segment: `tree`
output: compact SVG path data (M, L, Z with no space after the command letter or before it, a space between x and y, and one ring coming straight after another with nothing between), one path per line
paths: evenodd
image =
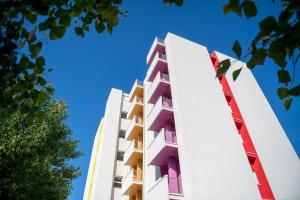
M72 180L81 175L79 169L69 164L70 160L76 158L82 154L76 150L78 141L71 138L71 129L63 122L68 118L66 113L67 107L63 101L57 101L46 104L43 109L45 116L42 123L38 117L28 118L27 115L18 111L10 115L10 117L0 121L0 199L15 200L20 200L24 199L39 200L44 199L55 200L66 199L70 192L71 188L70 184Z
M267 58L273 60L275 64L279 67L277 75L280 86L277 91L279 98L284 100L284 105L287 110L290 108L293 98L300 95L300 84L295 85L296 81L295 70L299 60L300 54L300 0L281 0L282 10L277 17L271 16L267 16L259 23L260 31L253 40L246 54L242 57L242 48L238 41L234 42L232 49L235 53L238 59L245 60L248 68L252 69L259 65L263 65ZM229 0L228 4L224 5L223 10L225 15L230 12L236 13L240 17L243 13L247 18L251 18L257 15L258 11L255 3L251 0ZM227 72L231 65L230 61L227 59L220 62L217 72L217 76L222 76ZM243 68L234 71L232 75L235 81ZM275 4L275 0L271 1Z
M114 27L119 23L120 17L126 17L129 13L120 9L123 0L41 0L37 1L31 0L24 1L16 0L4 0L0 2L0 118L17 110L24 112L33 112L39 108L53 93L55 89L45 80L45 75L53 69L46 67L46 61L44 57L40 55L43 45L48 39L55 40L62 38L68 29L72 28L79 37L84 37L87 31L93 26L99 34L104 31L112 33ZM164 0L164 4L172 4L181 5L183 0Z

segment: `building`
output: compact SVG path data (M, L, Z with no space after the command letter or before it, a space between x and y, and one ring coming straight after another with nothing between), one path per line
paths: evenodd
M164 40L155 39L147 56L147 63L149 67L144 82L136 81L129 94L116 89L112 89L106 105L105 115L96 134L84 196L84 200L200 200L217 200L221 199L230 200L253 200L257 199L300 200L300 161L278 120L250 70L244 67L238 79L234 83L231 77L232 71L245 64L216 51L209 53L206 47L169 33ZM219 62L228 58L235 61L226 76L215 78L215 71Z

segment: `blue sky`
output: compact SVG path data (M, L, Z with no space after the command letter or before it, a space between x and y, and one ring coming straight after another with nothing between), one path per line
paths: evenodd
M114 87L129 92L136 78L143 80L147 69L146 56L155 36L164 38L168 31L184 37L208 47L209 51L217 50L234 57L231 48L234 40L238 39L245 50L259 29L257 23L263 16L277 13L280 5L273 5L268 1L260 1L258 5L260 15L251 20L240 18L233 14L223 16L222 7L227 1L218 0L212 1L186 0L182 9L175 6L166 7L162 4L162 0L140 1L136 0L124 1L123 10L129 10L129 18L122 18L120 23L115 29L112 35L106 33L99 35L92 29L83 40L77 37L70 29L62 40L49 42L44 48L41 54L47 57L47 65L53 67L54 71L47 77L56 89L55 97L66 101L69 106L69 117L67 124L73 129L74 137L80 141L79 147L86 155L72 162L81 168L82 176L73 182L73 190L69 200L76 200L82 199L89 162L94 136L100 120L103 115L106 101L111 88ZM294 99L291 111L285 111L281 102L278 98L276 92L278 85L276 75L276 67L270 60L262 67L258 67L253 71L257 80L298 154L300 154L300 123L296 119L300 113L300 99ZM296 73L300 73L298 68Z

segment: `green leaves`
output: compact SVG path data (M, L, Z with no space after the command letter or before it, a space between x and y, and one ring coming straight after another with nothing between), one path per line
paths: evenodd
M249 18L253 17L257 15L257 8L254 2L255 1L249 0L245 0L240 3L240 0L229 0L228 4L227 4L223 6L223 11L225 15L229 13L229 12L233 12L240 16L242 15L242 10L246 17Z
M283 69L281 70L279 70L278 73L278 81L281 83L285 83L287 85L291 80L289 73L289 72Z
M257 65L263 65L265 60L267 56L267 50L263 48L255 50L252 51L252 55L250 59L247 63L247 67L251 69L255 67Z
M50 35L49 35L51 40L55 40L59 39L63 37L66 31L66 28L63 26L55 26L57 27L53 27L50 31Z
M42 31L49 29L56 26L56 22L54 17L49 17L48 19L43 22L39 24L39 30Z
M290 108L292 101L292 97L295 97L300 95L300 84L296 85L298 86L295 86L290 89L282 87L278 88L277 92L280 99L287 99L284 102L285 109L288 110Z
M294 87L289 90L289 94L292 96L299 96L300 94L300 84Z
M71 18L70 16L66 15L65 15L61 17L59 21L59 24L66 27L70 26Z
M290 107L292 102L292 98L290 98L284 101L284 105L286 110L289 110Z
M228 70L231 64L230 61L230 59L226 59L222 61L221 61L218 66L216 77L219 77L225 74Z
M100 33L104 31L105 27L103 23L99 22L100 23L95 23L95 28L98 33Z
M238 59L240 59L242 51L241 47L238 41L236 39L232 48L232 49L235 53L237 55Z
M236 80L240 73L242 69L242 67L238 69L233 72L232 76L234 81Z
M278 88L277 92L279 97L281 98L279 99L283 99L288 97L289 95L289 90L286 88L280 87L282 88Z
M79 27L75 27L74 30L76 34L82 38L84 37L84 33L83 29Z
M277 23L275 18L272 16L268 16L270 17L267 17L259 23L261 36L270 35L272 31L274 31L276 27Z
M29 50L31 54L31 57L34 58L37 56L38 56L39 53L42 47L42 43L40 42L35 43L37 44L32 44L29 46Z
M17 111L0 120L0 155L1 159L0 170L2 172L0 181L1 189L1 199L8 199L12 200L19 199L24 199L63 200L68 198L72 180L78 177L80 171L78 168L70 164L70 160L79 157L82 153L77 150L77 146L78 142L72 137L72 131L65 123L67 116L67 108L66 103L59 101L55 102L51 101L47 101L48 97L48 93L45 90L37 95L37 99L36 104L42 104L44 108L39 110L36 114L32 115L27 112L23 113ZM37 184L39 185L39 190L34 190Z
M249 18L253 17L257 15L257 10L256 6L254 2L250 0L245 0L243 4L242 3L243 8L243 12L244 12L247 18Z
M183 4L183 0L164 0L164 4L170 4L174 3L176 5L181 7Z
M229 13L229 12L233 12L240 16L241 16L241 13L242 7L239 3L239 0L229 0L229 3L228 4L223 6L223 11L225 15Z
M37 58L36 61L36 66L35 64L34 69L33 71L35 75L41 74L44 70L45 61L44 57L41 56Z
M45 65L45 61L44 57L41 56L37 58L36 61L36 65L43 66Z
M31 10L27 12L29 13L26 15L26 19L31 23L33 24L36 23L37 19L37 14L33 12Z

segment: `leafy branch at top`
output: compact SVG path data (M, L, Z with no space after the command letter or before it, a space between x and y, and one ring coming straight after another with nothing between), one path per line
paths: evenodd
M281 0L282 6L282 10L278 17L268 16L262 20L259 24L260 31L253 40L249 48L247 56L242 57L242 48L238 41L235 41L232 48L238 59L245 60L248 68L252 69L259 65L263 65L268 57L270 59L279 67L277 75L278 83L284 85L277 90L280 99L284 100L284 105L287 110L291 107L292 98L300 95L300 84L294 86L296 69L299 60L300 50L300 21L299 23L300 15L300 2L297 0ZM250 0L230 0L223 8L224 15L230 12L236 13L239 17L243 14L248 18L256 16L258 11L254 1ZM221 61L217 72L217 76L220 76L226 73L232 64L227 62L223 63ZM235 81L241 72L241 68L233 72L233 78ZM288 69L290 63L291 70Z
M112 33L114 27L118 25L121 16L127 17L128 11L121 11L122 0L73 0L50 1L46 0L34 1L5 0L0 2L0 118L20 109L23 112L33 112L39 108L53 93L54 89L46 79L45 75L53 69L46 68L46 59L40 54L45 42L49 39L52 40L57 40L62 38L70 28L74 29L76 35L82 38L92 27L99 33L105 31ZM182 6L182 0L164 0L165 4L169 4L173 3L179 6Z

